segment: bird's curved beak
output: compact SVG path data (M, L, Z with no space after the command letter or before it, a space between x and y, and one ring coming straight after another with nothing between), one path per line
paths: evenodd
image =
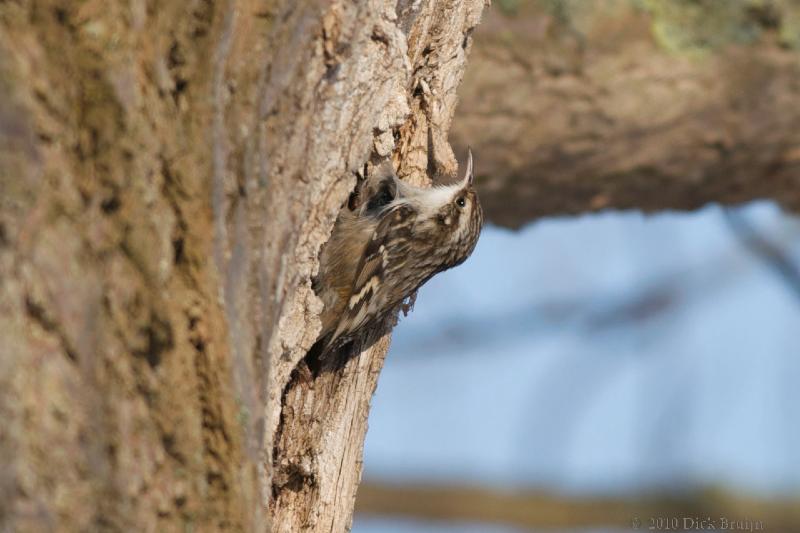
M466 170L465 175L462 181L462 184L464 187L472 185L474 177L473 168L473 157L471 149L472 148L468 148L468 157Z

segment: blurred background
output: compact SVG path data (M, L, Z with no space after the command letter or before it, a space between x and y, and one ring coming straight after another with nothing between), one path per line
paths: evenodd
M469 144L475 149L478 184L490 220L470 261L433 279L421 291L414 311L398 325L373 403L353 531L357 533L685 530L800 531L800 220L790 214L800 192L800 1L496 0L477 29L451 137L459 157Z
M695 213L646 216L632 212L543 220L516 232L487 226L473 257L461 267L434 278L421 292L414 312L399 325L374 400L365 452L365 482L360 490L355 531L505 531L485 526L441 527L413 520L436 520L439 524L481 522L503 524L524 530L602 527L626 529L635 517L729 517L763 521L770 531L800 529L800 415L798 343L800 304L800 220L783 214L773 203L760 202L727 212L715 205Z

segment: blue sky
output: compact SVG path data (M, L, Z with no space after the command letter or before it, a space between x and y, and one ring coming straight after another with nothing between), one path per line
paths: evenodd
M373 403L365 450L365 478L395 481L463 482L500 487L542 487L554 490L598 493L713 484L756 493L800 492L800 343L800 300L762 259L756 257L737 241L718 205L691 213L667 213L650 216L629 212L543 220L516 232L487 226L474 254L464 265L434 278L421 290L414 312L399 323ZM784 216L774 204L759 202L741 209L743 217L800 261L800 221Z

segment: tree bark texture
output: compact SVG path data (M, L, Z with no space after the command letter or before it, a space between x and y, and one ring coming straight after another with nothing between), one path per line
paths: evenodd
M738 203L757 198L771 198L792 209L800 209L800 4L783 0L726 2L679 0L609 0L601 2L574 0L498 0L476 32L475 49L463 84L451 138L457 153L472 145L476 155L477 184L490 221L515 228L540 216L580 213L608 208L653 210L697 208L709 202Z
M364 165L392 156L402 177L419 184L435 174L455 175L457 162L446 140L473 30L481 16L485 0L363 0L99 1L0 1L0 419L0 529L19 531L344 531L348 529L357 485L369 403L388 344L388 336L335 369L312 375L303 361L318 332L320 305L311 288L318 252Z

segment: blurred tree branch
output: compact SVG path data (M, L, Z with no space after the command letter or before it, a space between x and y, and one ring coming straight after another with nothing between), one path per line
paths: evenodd
M677 520L678 531L700 529L686 526L683 519L698 520L710 517L720 523L719 518L752 522L760 520L766 531L800 531L800 502L793 499L763 499L734 494L718 489L712 489L675 494L663 493L644 496L626 496L589 497L559 495L542 491L500 491L487 488L452 485L408 485L386 484L366 481L360 487L356 510L359 515L402 517L435 521L493 523L534 530L543 529L570 530L584 528L610 528L626 531L634 529L633 520L640 519L640 529L650 530L649 517L673 518Z
M778 243L773 241L765 234L759 231L748 219L746 215L739 210L733 209L725 209L725 219L732 233L742 245L756 257L763 261L770 269L786 286L800 303L800 265L792 258L791 254Z
M462 88L451 137L457 151L471 145L475 151L477 182L490 221L516 228L538 217L606 209L695 209L709 202L732 204L768 197L791 209L800 209L800 189L795 178L800 172L800 29L800 5L793 2L705 2L617 0L613 2L531 0L500 4L501 9L491 9L476 33L476 45Z

